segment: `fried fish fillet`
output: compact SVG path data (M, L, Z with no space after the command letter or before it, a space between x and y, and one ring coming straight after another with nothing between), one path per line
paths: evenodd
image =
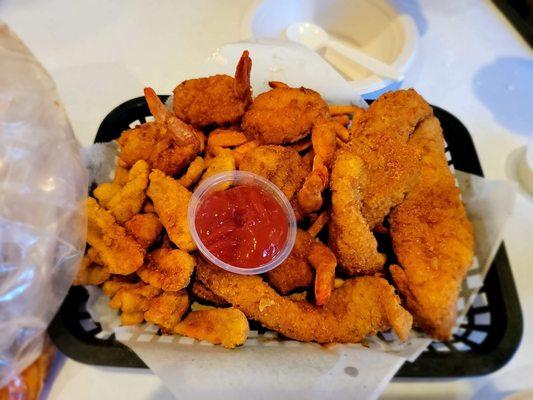
M88 220L87 241L97 252L100 258L110 273L126 275L134 272L142 266L144 260L145 250L131 237L126 232L124 228L117 224L112 215L107 211L100 207L94 198L89 197L87 200L87 216Z
M149 175L150 183L147 192L153 203L156 211L172 242L178 246L181 250L188 251L192 251L196 250L196 246L192 238L189 228L187 214L188 206L192 193L171 177L167 176L161 171L155 170Z
M362 214L362 201L363 193L366 187L366 176L362 159L347 149L341 149L337 153L332 169L330 184L332 192L332 204L331 217L329 225L329 243L336 253L338 258L340 268L349 275L364 274L371 274L378 271L382 268L385 261L385 256L377 251L377 242Z
M391 266L391 274L399 290L406 300L406 306L413 314L418 325L434 338L442 340L449 340L456 318L456 307L461 284L472 261L474 244L471 224L468 220L457 188L444 154L444 142L439 122L434 116L422 122L412 136L411 143L419 147L423 154L420 180L402 203L392 211L390 221L393 247L401 266Z
M296 191L301 187L307 173L306 168L303 166L302 159L296 151L289 147L274 145L263 145L251 150L245 154L239 166L239 170L248 171L263 176L279 187L288 199L291 199Z
M278 294L258 276L237 275L201 261L197 269L198 277L208 288L240 310L249 318L258 321L266 327L293 339L303 341L352 343L361 341L368 335L372 335L392 327L402 340L406 339L412 325L412 317L400 304L399 298L394 294L394 289L386 280L376 277L362 277L348 280L338 289L334 290L327 304L321 307L312 305L304 301L293 301Z
M420 164L420 152L418 147L410 144L410 135L421 121L432 115L432 110L428 103L413 89L390 92L379 97L362 117L361 122L354 126L350 150L363 160L368 179L362 198L362 212L365 220L371 229L380 224L394 206L398 204L404 199L405 195L414 185L418 176Z

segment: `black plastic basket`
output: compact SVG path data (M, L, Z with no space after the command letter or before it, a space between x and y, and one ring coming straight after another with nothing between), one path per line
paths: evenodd
M414 363L405 363L396 376L401 377L461 377L488 374L502 367L512 356L518 347L522 335L523 321L518 298L505 248L502 244L486 277L483 287L452 341L447 343L433 342ZM86 309L87 293L83 287L72 287L49 329L50 335L57 346L65 355L83 363L108 366L146 368L145 364L127 347L116 341L113 335L105 339L96 337L101 331L100 325L92 321ZM466 128L455 116L440 108L434 106L434 112L441 122L451 160L456 169L483 176L480 164L471 138ZM150 114L144 98L140 97L123 103L108 114L101 124L94 142L107 142L119 137L123 131L146 121ZM164 102L168 96L159 96Z

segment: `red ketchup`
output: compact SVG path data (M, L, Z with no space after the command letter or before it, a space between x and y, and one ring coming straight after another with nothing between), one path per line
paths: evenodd
M243 268L256 268L269 262L282 250L287 239L288 231L288 219L282 207L273 196L259 187L242 185L209 194L204 198L198 207L195 222L197 232L204 245L217 258L232 266Z

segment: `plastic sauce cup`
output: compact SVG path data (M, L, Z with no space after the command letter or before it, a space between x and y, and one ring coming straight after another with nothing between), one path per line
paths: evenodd
M230 171L214 175L201 183L193 193L188 208L188 221L192 237L202 255L210 262L225 270L239 274L250 275L261 274L273 269L279 265L288 257L295 243L297 227L294 212L289 201L280 189L271 182L264 178L253 173L242 171ZM216 257L213 253L209 251L200 238L196 226L196 214L199 207L202 202L207 196L216 191L225 190L230 187L243 186L256 186L269 194L276 200L283 210L287 218L288 224L287 236L284 245L279 252L268 262L253 268L245 268L237 267L227 263Z

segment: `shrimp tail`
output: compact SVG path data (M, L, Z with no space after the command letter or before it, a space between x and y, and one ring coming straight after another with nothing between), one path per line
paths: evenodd
M248 103L251 103L252 97L251 87L250 82L250 76L252 64L252 61L247 50L245 50L242 55L240 59L236 68L235 76L236 84L236 91L239 97L243 99L246 99Z
M149 108L150 112L158 122L166 122L172 113L163 103L157 95L155 91L150 87L145 87L144 90L144 95Z

